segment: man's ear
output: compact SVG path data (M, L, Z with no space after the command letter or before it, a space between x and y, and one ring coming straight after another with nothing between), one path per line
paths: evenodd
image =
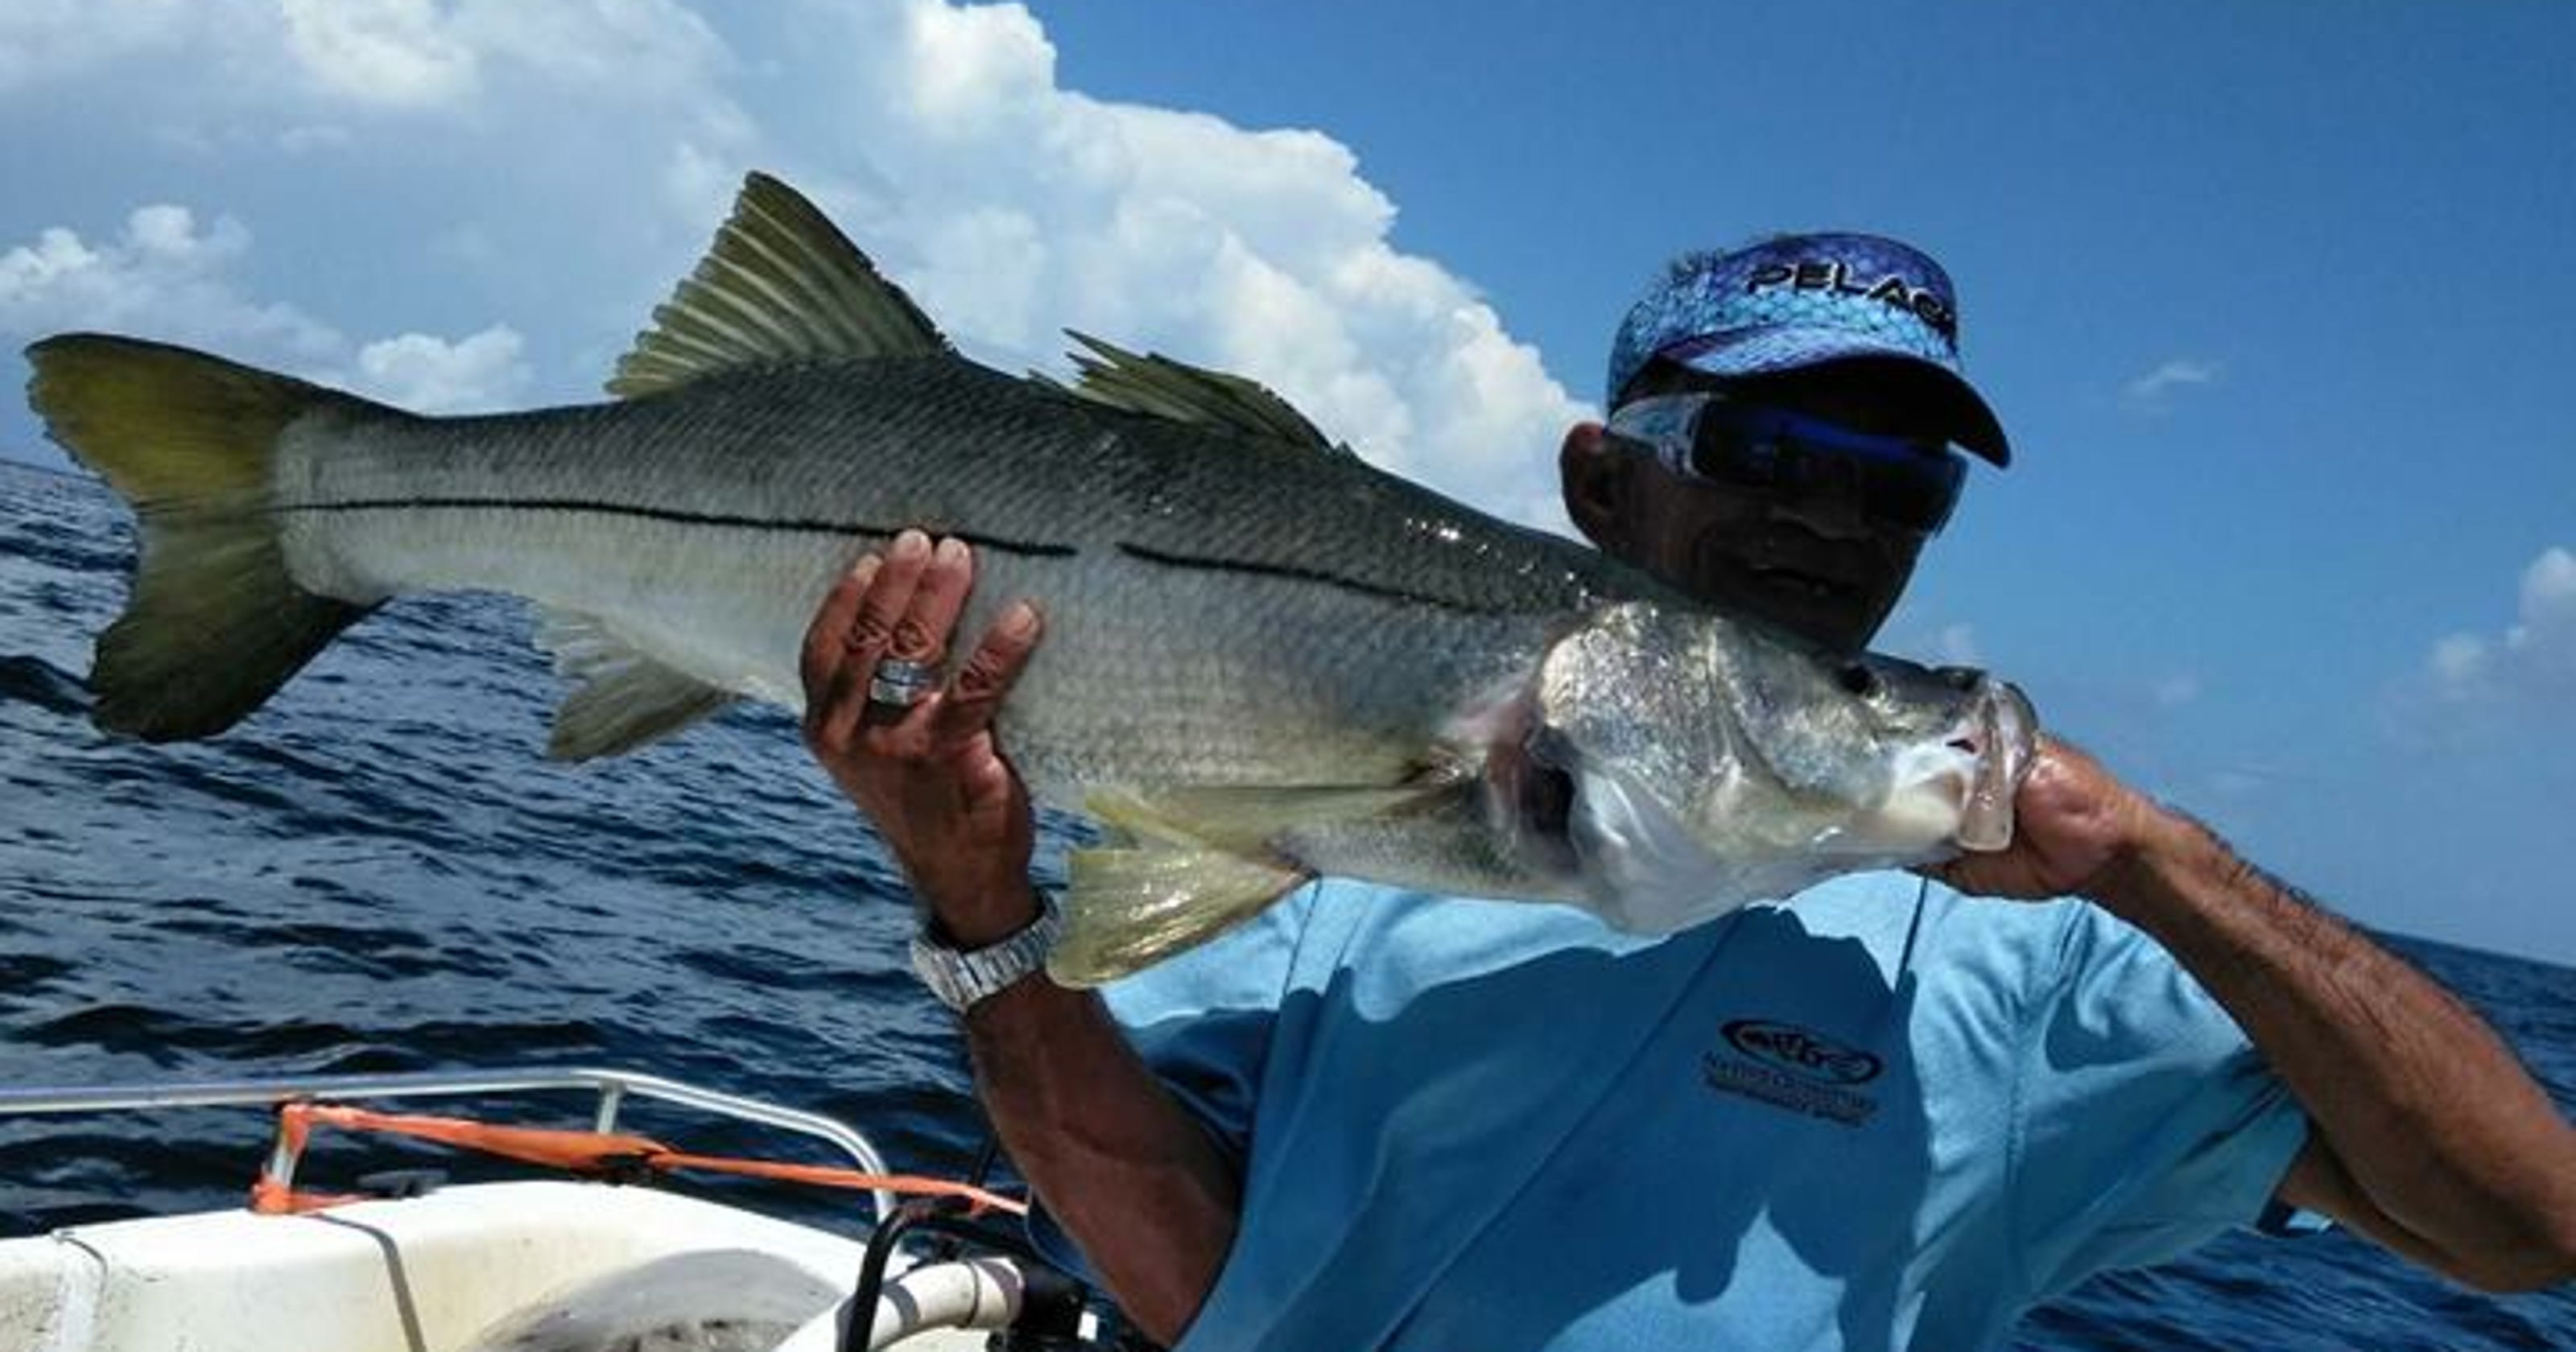
M1598 547L1611 551L1617 545L1623 495L1630 490L1628 458L1609 445L1602 425L1583 421L1566 432L1560 451L1561 495L1570 520Z

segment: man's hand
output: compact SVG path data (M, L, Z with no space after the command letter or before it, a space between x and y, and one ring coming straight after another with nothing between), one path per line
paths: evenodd
M1035 834L1026 791L999 748L992 730L993 715L1035 649L1042 626L1034 608L1021 601L1004 611L948 683L905 711L869 701L869 683L881 659L941 664L971 588L974 564L964 542L905 531L882 557L867 554L827 595L805 637L800 664L805 696L804 736L810 751L848 797L870 818L920 896L956 943L969 948L1004 937L1024 925L1035 911L1027 877Z
M2121 783L2088 754L2053 738L2041 737L2035 752L2036 758L2015 799L2014 839L2008 848L1993 852L1970 852L1922 871L1966 894L2034 901L2070 895L2099 896L2151 833L2172 820L2151 801Z

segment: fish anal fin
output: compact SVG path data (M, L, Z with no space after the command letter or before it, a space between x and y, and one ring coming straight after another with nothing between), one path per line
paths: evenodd
M641 334L606 386L611 395L631 397L674 389L711 374L775 363L847 360L949 352L949 345L919 307L807 199L777 178L756 171L747 177L731 214L698 267L655 312L655 326Z
M1084 350L1070 354L1080 376L1070 392L1085 399L1122 410L1231 430L1254 437L1347 455L1286 399L1245 377L1191 365L1159 354L1137 354L1081 332L1066 331Z
M588 616L549 611L538 629L537 640L553 654L558 672L580 682L557 711L547 750L550 758L577 761L622 754L677 731L722 709L740 697L652 660Z
M1070 854L1065 905L1067 930L1047 959L1048 976L1060 985L1089 988L1119 978L1211 940L1254 916L1312 876L1291 866L1214 849L1158 844L1136 849L1086 849Z
M558 709L546 752L551 758L577 761L622 754L687 727L740 698L731 692L712 687L664 667L640 663L634 667L590 680L572 693Z

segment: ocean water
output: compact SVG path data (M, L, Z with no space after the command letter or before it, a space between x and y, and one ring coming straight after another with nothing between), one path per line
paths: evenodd
M552 765L538 755L558 688L514 604L482 596L402 601L350 632L242 730L207 743L155 748L105 739L87 723L88 644L120 606L133 548L125 513L94 483L0 462L0 1082L15 1086L535 1065L612 1064L829 1113L863 1125L898 1166L960 1174L982 1137L954 1028L907 972L908 902L887 863L798 747L793 723L777 710L740 709L640 755L587 768ZM2026 1318L2016 1348L2356 1352L2576 1349L2576 1291L2492 1298L2451 1287L2338 1232L2292 1240L2231 1236L2176 1264L2104 1276ZM156 1115L0 1120L0 1236L94 1219L236 1204L265 1151L267 1122L255 1111L195 1110ZM2488 1015L2566 1107L2576 1107L2576 971L2434 944L2391 940ZM337 1169L426 1161L468 1177L487 1167L394 1146L319 1145L306 1177L327 1186ZM736 1183L715 1191L837 1229L857 1229L857 1212L833 1197ZM634 1124L694 1149L795 1149L761 1134L646 1111Z

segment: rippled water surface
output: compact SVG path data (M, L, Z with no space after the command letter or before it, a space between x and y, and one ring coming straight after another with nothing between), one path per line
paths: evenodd
M793 725L775 710L739 710L638 756L582 768L551 765L538 756L557 689L515 605L481 597L403 601L353 630L238 732L207 743L156 748L105 740L86 721L88 643L119 606L132 545L123 512L90 483L0 463L0 1084L88 1084L228 1076L609 1063L822 1111L863 1124L899 1165L960 1172L980 1138L954 1031L903 965L911 919L888 867L796 746ZM2576 1294L2476 1297L2333 1233L2291 1241L2233 1237L2168 1267L2105 1276L2026 1320L2021 1349L2239 1350L2576 1349ZM235 1204L264 1150L266 1123L255 1113L195 1109L156 1117L0 1120L0 1235L93 1218ZM2399 942L2499 1025L2564 1104L2576 1104L2576 972L2441 946ZM638 1125L711 1150L775 1143L644 1113ZM851 1218L831 1200L747 1188L758 1202L845 1229Z

